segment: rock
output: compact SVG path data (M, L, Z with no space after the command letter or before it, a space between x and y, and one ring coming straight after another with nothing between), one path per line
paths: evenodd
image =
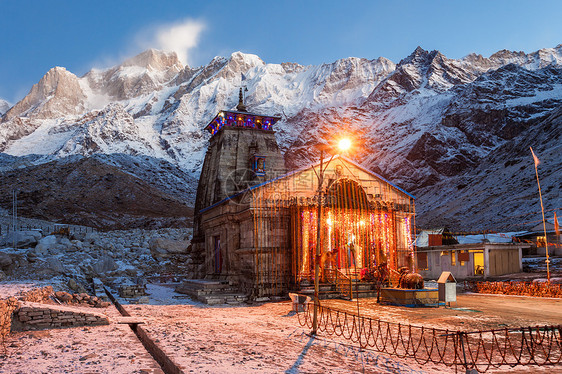
M21 231L11 232L6 235L0 239L0 247L13 246L15 240L16 247L21 248L25 248L36 245L42 236L41 232L34 230L30 230L28 231Z
M37 260L37 255L34 251L31 251L27 252L27 261L31 263L35 263Z
M184 254L188 254L188 248L190 245L190 240L175 240L163 238L152 238L149 243L149 248L152 255L155 259L168 258L173 255Z
M84 241L87 234L86 232L73 232L72 234L72 238L73 240Z
M125 274L130 277L136 277L137 275L137 271L138 270L129 268L125 270Z
M49 235L45 237L39 240L39 241L35 248L35 253L43 255L48 253L52 253L57 251L57 247L58 243L57 238L55 235Z
M103 301L99 300L98 300L95 305L95 307L100 308L105 308L110 306L111 304L108 302Z
M97 357L97 354L93 353L89 353L91 354L88 354L79 358L79 361L84 361Z
M86 234L83 241L90 244L93 244L101 239L98 233L96 232L93 232Z
M66 272L64 266L60 260L56 257L48 257L46 261L46 265L47 269L48 269L54 273L62 274Z
M70 278L67 284L69 288L76 292L81 293L85 293L86 291L85 287L80 283L76 281L77 280Z
M97 274L101 274L112 271L118 269L118 265L116 263L113 258L106 254L105 254L103 255L102 255L99 261L98 261L94 264L92 266L93 271Z
M0 269L0 282L4 280L6 276L6 274L2 271Z
M78 250L79 250L83 249L83 245L84 246L82 242L78 240L74 240L72 241L71 242L73 247L74 247Z
M57 291L59 292L55 292L55 297L62 302L69 302L72 300L73 296L66 292L62 291Z
M72 243L68 237L61 237L61 240L60 238L59 243L63 245L68 246L72 245Z
M0 252L0 269L6 269L10 267L13 263L12 257L8 254L3 252Z
M73 278L69 279L68 284L67 282L68 287L74 291L78 291L78 284Z

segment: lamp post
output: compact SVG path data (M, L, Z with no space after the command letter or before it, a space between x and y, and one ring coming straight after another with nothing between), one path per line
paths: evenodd
M313 326L311 334L315 335L317 334L318 322L319 295L319 281L320 265L321 249L322 245L321 241L321 237L323 194L324 173L331 162L335 155L332 155L324 167L324 150L327 146L321 146L320 151L320 165L318 173L314 167L312 167L318 179L318 188L317 193L318 197L317 204L317 236L314 262L315 266L314 285L314 295ZM351 145L351 141L346 138L339 140L338 147L340 151L345 151L349 149Z

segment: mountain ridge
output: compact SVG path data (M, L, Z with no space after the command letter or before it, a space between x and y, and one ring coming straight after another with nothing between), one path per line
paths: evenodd
M238 100L238 90L241 85L247 87L246 104L251 112L261 112L282 117L276 126L277 138L289 167L299 167L318 157L310 146L317 142L326 142L336 133L351 132L364 140L363 150L355 156L358 161L414 194L418 191L429 201L428 189L474 172L481 162L514 139L525 138L528 131L539 131L548 124L548 118L562 103L562 44L531 53L499 51L487 58L472 53L461 59L449 59L438 51L427 51L419 47L397 64L382 57L371 60L352 57L325 64L304 66L297 63L268 64L255 55L234 52L229 58L216 57L209 64L194 68L182 65L174 54L148 50L106 70L92 70L79 78L62 68L51 69L23 100L17 103L3 115L0 125L0 151L17 156L35 153L60 157L73 155L114 154L145 155L172 163L197 180L209 135L203 132L204 125L220 110L234 108ZM433 209L424 199L418 202L419 223L426 224L423 217ZM514 224L491 217L483 219L481 226ZM560 196L547 193L550 208L562 206ZM553 141L557 133L547 141L546 151L557 148ZM521 213L536 215L536 211L520 208ZM562 163L561 158L555 158L553 168ZM513 179L522 177L514 171Z

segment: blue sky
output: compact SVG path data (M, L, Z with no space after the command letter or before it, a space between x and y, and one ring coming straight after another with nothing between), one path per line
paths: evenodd
M191 66L206 65L215 55L228 56L235 51L257 54L267 63L296 62L303 64L320 64L351 56L373 59L382 56L397 62L411 53L418 45L427 50L439 50L449 58L460 58L472 52L480 53L486 57L501 49L532 52L541 48L554 47L562 42L562 1L477 0L467 1L438 0L336 1L264 1L196 1L60 1L0 0L0 39L2 43L0 58L0 97L14 103L27 94L31 87L53 66L63 66L80 77L93 67L109 67L150 47L176 49Z

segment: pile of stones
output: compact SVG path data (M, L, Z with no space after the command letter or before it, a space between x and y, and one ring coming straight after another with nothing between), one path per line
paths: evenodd
M92 306L98 308L104 308L110 306L109 302L104 301L96 296L91 296L85 293L73 294L68 293L63 291L59 291L54 293L55 298L62 303L71 304L77 304L87 306Z

